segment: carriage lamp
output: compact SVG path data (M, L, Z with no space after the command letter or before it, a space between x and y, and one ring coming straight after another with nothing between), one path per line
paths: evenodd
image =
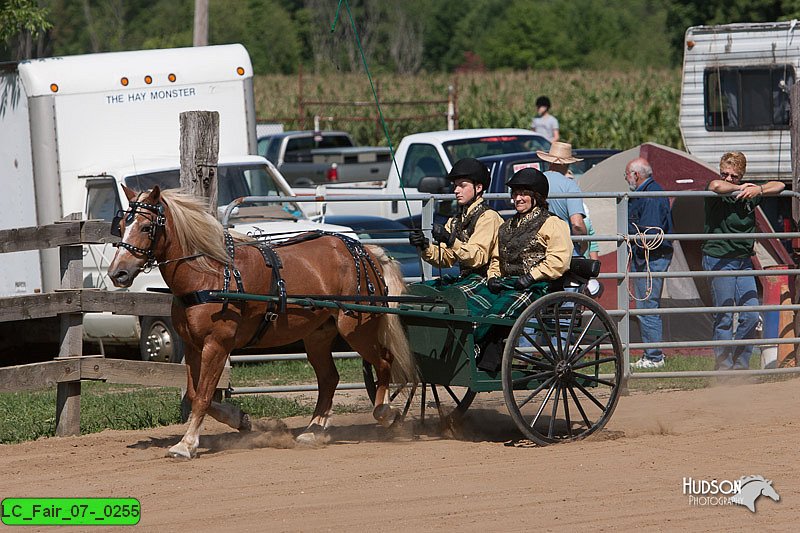
M236 72L241 76L245 74L245 70L244 68L240 66L241 67L237 67Z
M150 75L146 75L144 78L145 83L149 85L150 84L153 82L152 78Z
M50 88L51 92L55 93L58 92L59 88L57 84L56 83L52 83L50 86Z
M122 77L120 81L121 85L123 86L127 86L129 83L129 81L127 77Z

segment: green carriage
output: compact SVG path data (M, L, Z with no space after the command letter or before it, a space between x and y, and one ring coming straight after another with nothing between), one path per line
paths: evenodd
M419 303L404 303L398 308L420 371L421 385L410 389L405 406L405 416L416 397L423 423L427 407L434 406L442 422L450 422L466 413L477 393L502 390L508 412L523 435L539 445L581 439L602 428L612 415L618 399L623 370L622 347L613 320L597 302L580 292L586 280L573 275L575 291L556 290L535 301L515 320L468 315L466 297L459 289L451 288L440 291L426 285L411 285L410 294L419 298ZM479 369L477 363L480 351L474 343L473 332L475 325L488 323L502 331L504 342L501 370L490 372ZM365 364L365 381L368 392L374 402L375 382L371 367Z

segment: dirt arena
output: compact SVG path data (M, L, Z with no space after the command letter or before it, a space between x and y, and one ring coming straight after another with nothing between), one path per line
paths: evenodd
M654 530L717 531L721 530L794 531L800 511L799 423L794 418L800 380L775 383L719 386L700 390L634 394L622 398L606 430L586 441L540 448L516 440L518 435L498 393L478 396L459 435L444 437L434 428L405 428L390 433L373 425L369 413L336 415L329 445L314 449L294 447L292 437L307 421L297 418L280 421L260 420L255 432L242 436L213 421L206 422L199 457L189 462L164 458L165 449L181 438L183 425L140 431L110 431L76 438L52 438L24 444L0 446L1 497L135 497L142 503L142 517L136 531L363 531L374 529L490 531L553 530ZM745 475L763 475L781 496L779 503L762 495L753 514L744 506L692 506L682 489L683 478L736 480Z

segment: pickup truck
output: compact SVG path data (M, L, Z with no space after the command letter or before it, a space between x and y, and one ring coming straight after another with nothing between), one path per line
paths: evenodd
M391 155L388 147L357 147L349 133L341 131L288 131L258 137L258 153L272 162L292 187L308 187L320 184L383 180L388 176L391 163Z
M356 195L383 196L433 191L419 189L424 177L444 178L456 160L466 157L476 157L541 150L548 151L551 143L544 137L525 129L497 128L492 129L471 129L428 132L409 135L401 140L395 154L396 164L391 166L387 179L378 181L353 184L327 184L324 188L295 190L298 195L313 195L325 198ZM314 213L306 211L310 215L325 213L334 215L355 214L379 216L392 219L398 219L421 214L421 202L411 201L407 210L402 201L394 200L390 202L371 201L351 202L329 202Z

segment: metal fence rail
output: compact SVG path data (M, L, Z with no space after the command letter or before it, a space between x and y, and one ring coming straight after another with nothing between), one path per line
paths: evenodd
M754 270L714 272L710 271L627 272L628 244L634 236L627 234L628 220L628 203L631 198L654 197L719 197L716 193L708 191L664 191L655 192L564 193L552 194L550 198L610 198L616 200L616 218L617 234L572 237L576 241L594 241L617 242L617 272L600 274L599 279L613 279L617 281L617 309L609 310L609 315L616 319L623 346L624 380L635 379L715 377L729 375L780 375L800 372L800 368L725 371L631 372L630 361L630 350L656 347L679 348L749 345L799 345L800 337L750 339L726 341L703 340L664 342L658 344L634 343L630 341L630 317L646 315L709 314L721 312L756 311L799 311L800 304L778 305L707 307L675 307L659 309L631 309L628 288L631 279L651 276L655 278L707 278L729 276L795 276L800 274L800 268L773 270ZM429 233L436 201L453 199L452 195L412 193L408 194L366 195L324 195L290 198L296 202L410 201L422 203L422 230ZM800 232L775 232L777 233L715 234L696 233L664 235L664 239L672 241L785 239L800 238ZM316 390L316 386L297 385L286 387L233 387L232 395L258 392L291 392ZM233 356L232 362L299 360L305 359L304 354L281 354L283 355ZM244 202L286 202L286 197L262 196L245 198ZM382 244L406 244L406 238L363 240L367 243ZM222 223L227 225L236 207L233 203L226 208ZM358 358L357 352L337 352L333 356L340 359ZM432 270L429 264L423 263L424 278L431 278ZM502 194L486 194L485 199L500 199L509 197ZM358 384L340 384L339 389L364 388ZM800 192L784 191L779 196L800 197ZM405 280L411 282L420 280L416 278Z

